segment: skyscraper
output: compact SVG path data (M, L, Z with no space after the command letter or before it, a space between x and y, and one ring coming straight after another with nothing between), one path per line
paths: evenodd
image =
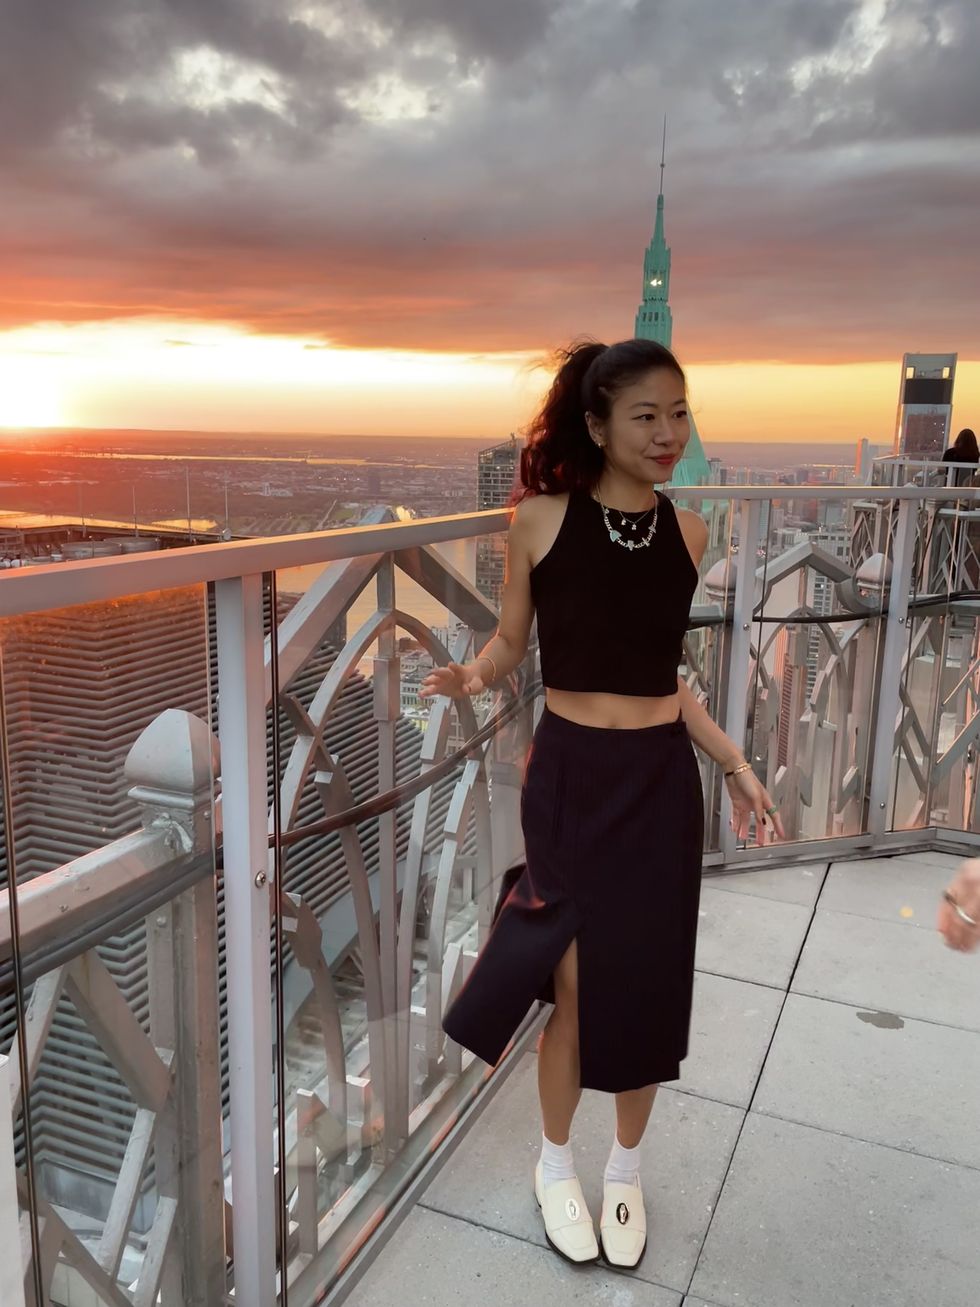
M913 354L905 353L903 360L893 453L919 459L939 459L948 443L957 354Z
M637 338L653 340L671 349L673 322L669 299L671 252L665 240L663 179L665 163L666 119L665 117L660 174L660 188L658 193L654 234L644 254L643 287L642 299L636 315L634 333ZM690 486L710 484L711 470L707 461L693 415L690 415L690 437L684 456L675 467L671 480L674 486Z
M478 464L477 511L506 506L515 480L522 444L513 433L508 440L479 451Z
M665 165L665 120L662 156L660 168L661 173L653 237L644 254L642 298L636 316L634 336L644 339L651 339L670 349L672 338L672 315L669 303L671 252L665 241L663 176Z
M477 508L480 511L507 506L516 477L522 444L513 433L508 440L479 451L478 460ZM476 567L476 586L499 610L505 577L506 537L504 533L479 537L477 544Z

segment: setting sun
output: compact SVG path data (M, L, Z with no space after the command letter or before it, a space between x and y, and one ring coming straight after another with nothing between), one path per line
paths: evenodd
M41 361L36 359L14 359L0 360L0 428L59 426L63 420L60 398L49 366L41 366Z

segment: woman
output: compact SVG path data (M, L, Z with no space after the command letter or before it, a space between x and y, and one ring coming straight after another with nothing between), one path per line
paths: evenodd
M784 834L775 806L734 743L719 729L676 674L708 530L701 518L660 494L690 437L684 373L671 352L650 340L628 340L615 345L581 344L567 352L522 453L518 501L510 526L499 630L476 660L433 670L421 694L470 695L507 676L524 658L535 612L546 701L525 764L520 806L526 861L465 984L445 1014L443 1027L452 1038L495 1065L536 997L556 1004L539 1043L538 1077L544 1130L533 1184L551 1246L573 1262L596 1261L600 1248L574 1167L569 1131L583 1087L615 1093L617 1129L605 1173L600 1232L603 1255L614 1266L635 1267L646 1246L646 1221L638 1171L639 1148L660 1081L676 1079L688 1045L702 858L703 792L692 741L723 765L739 836L754 812L764 841L764 815Z
M943 453L941 461L956 463L971 463L975 465L980 463L980 452L975 434L971 428L963 428L958 434L953 444ZM953 485L971 485L974 474L966 467L955 468Z

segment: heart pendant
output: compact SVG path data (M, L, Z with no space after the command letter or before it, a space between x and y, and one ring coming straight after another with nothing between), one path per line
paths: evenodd
M616 541L620 539L621 535L621 532L614 530L610 530L609 534L612 541Z

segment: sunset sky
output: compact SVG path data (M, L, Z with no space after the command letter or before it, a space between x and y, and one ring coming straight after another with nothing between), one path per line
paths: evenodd
M674 350L689 370L693 406L705 444L728 439L891 439L902 351L959 351L953 426L980 426L980 321L976 251L980 196L980 9L974 0L261 0L4 0L0 82L0 425L60 425L500 436L523 423L547 376L534 361L581 333L612 341L631 334L655 205L662 115L668 113L667 237L673 251Z

